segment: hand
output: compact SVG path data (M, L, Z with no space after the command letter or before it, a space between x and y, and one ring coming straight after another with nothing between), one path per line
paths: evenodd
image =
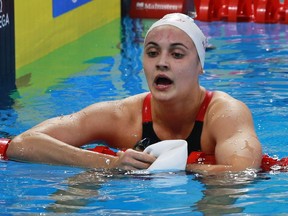
M118 158L113 165L114 168L118 168L127 170L131 170L146 169L157 159L153 156L143 152L136 151L132 149L127 149L125 152L121 151L120 150L117 154Z

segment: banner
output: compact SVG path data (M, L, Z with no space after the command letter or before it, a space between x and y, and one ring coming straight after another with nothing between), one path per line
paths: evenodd
M14 89L15 85L15 52L14 19L14 0L0 0L0 90L4 91Z
M91 0L53 0L53 16L54 18L61 15L66 13L80 6L89 2L91 2Z

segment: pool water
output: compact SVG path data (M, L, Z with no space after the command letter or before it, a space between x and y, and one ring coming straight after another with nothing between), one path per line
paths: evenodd
M206 177L186 172L168 172L149 174L136 174L113 170L89 170L72 167L25 163L10 161L0 161L0 186L1 184L0 203L1 215L49 215L56 213L71 215L199 215L221 215L225 214L242 215L267 215L288 213L288 173L276 170L264 173L256 173L250 170L243 172ZM211 23L197 22L208 37L212 48L206 53L205 74L200 77L201 84L208 89L224 91L245 102L252 111L256 130L265 153L281 157L288 156L288 57L288 26L279 24L232 23L216 22ZM148 90L142 70L141 58L143 35L151 23L151 20L132 20L126 17L122 22L122 30L121 45L106 41L116 53L112 55L96 56L81 62L86 68L75 72L68 76L57 79L53 84L41 89L37 83L38 91L35 90L36 83L30 83L11 93L12 103L1 102L0 117L0 135L7 137L13 136L50 117L72 113L94 102L118 99ZM116 31L114 25L108 26L110 32ZM95 44L98 40L91 40L91 44ZM32 75L38 71L32 71Z

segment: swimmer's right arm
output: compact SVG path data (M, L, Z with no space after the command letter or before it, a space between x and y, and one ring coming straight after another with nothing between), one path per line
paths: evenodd
M85 150L78 147L96 140L101 140L107 143L119 143L121 140L120 148L131 148L139 137L130 134L138 134L134 130L135 126L130 127L133 129L127 129L127 125L129 125L136 120L127 121L130 117L131 110L127 110L127 107L135 107L130 104L126 105L121 102L105 102L92 105L74 114L49 119L14 138L11 142L8 148L7 153L8 158L13 160L22 161L38 162L52 164L68 165L84 167L109 168L141 169L147 167L155 159L144 153L130 150L124 153L119 153L118 157L111 156ZM136 140L129 140L132 146L126 145L126 140L132 137ZM132 132L128 135L127 131Z
M126 170L146 169L153 163L156 158L146 153L137 151L130 149L124 152L120 151L118 152L116 157L79 148L69 145L63 142L44 134L37 134L19 138L17 137L11 141L7 150L7 156L10 160L36 162L42 163L60 165L65 165L88 168L118 168ZM26 139L21 141L17 139Z
M89 151L72 146L54 138L46 134L33 132L28 132L16 137L11 141L7 150L7 156L9 160L21 161L26 162L31 162L51 164L60 165L65 165L90 168L95 167L100 167L104 168L109 167L110 163L115 160L115 157L108 155L103 155L99 153Z
M85 109L75 114L49 119L36 126L17 136L11 141L7 150L7 157L12 160L53 164L70 165L74 166L89 167L97 165L101 166L105 166L105 158L100 156L93 152L89 152L78 148L83 145L91 139L89 136L89 131L85 132L85 123L88 119L83 112L85 112Z

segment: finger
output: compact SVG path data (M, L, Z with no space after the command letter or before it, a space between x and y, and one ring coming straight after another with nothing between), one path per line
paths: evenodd
M128 151L127 149L127 154L131 154L131 157L138 161L145 163L152 164L156 159L157 158L152 155L148 154L144 152L134 151L136 150L129 149Z
M146 169L154 162L156 158L146 153L140 152L130 149L127 150L127 151L120 153L119 152L120 161L121 161L119 165L122 167L120 168L131 169Z
M119 157L120 157L125 153L122 151L118 151L117 153L116 151L116 155Z
M143 152L143 153L135 155L138 161L140 161L144 163L152 164L156 159L156 157L154 157L154 156Z

